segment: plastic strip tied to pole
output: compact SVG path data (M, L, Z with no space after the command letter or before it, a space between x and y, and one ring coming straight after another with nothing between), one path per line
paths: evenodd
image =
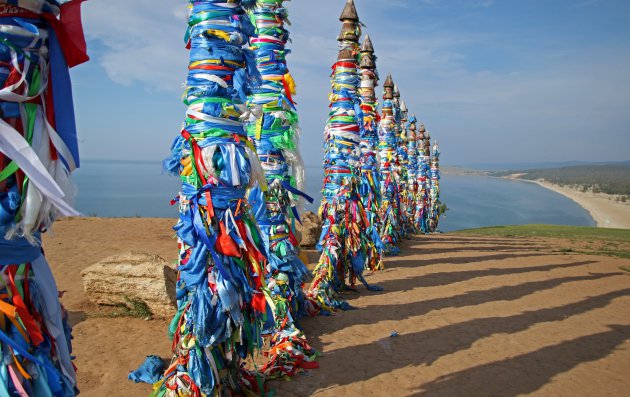
M70 173L79 166L78 148L70 79L68 68L88 61L80 18L80 1L63 2L36 0L0 1L0 287L0 396L73 396L78 392L75 368L72 361L71 334L66 312L60 304L55 280L41 248L41 234L47 231L59 215L79 215L72 207L73 194Z

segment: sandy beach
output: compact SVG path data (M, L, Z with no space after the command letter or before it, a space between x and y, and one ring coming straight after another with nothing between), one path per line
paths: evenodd
M310 343L322 352L320 368L298 376L290 382L272 382L269 387L277 390L277 396L514 396L528 394L542 396L622 396L630 389L630 379L627 373L630 355L630 273L618 269L628 260L563 252L570 242L560 240L478 237L453 234L418 237L403 244L400 256L386 259L386 271L369 276L368 280L385 288L384 292L351 294L347 297L356 310L303 320L302 324ZM127 374L141 363L148 353L170 359L170 343L166 335L167 321L103 317L98 308L89 303L83 291L80 270L110 255L132 251L155 253L170 261L175 260L175 242L171 228L173 219L120 219L78 218L61 220L44 239L44 247L61 290L67 291L61 300L70 312L74 330L74 351L82 396L147 396L152 388L144 384L134 384L126 379Z
M630 201L626 202L616 201L616 196L603 193L597 193L585 192L569 187L561 186L547 182L543 180L529 180L519 179L523 181L535 183L541 186L563 195L574 201L588 211L598 227L617 228L621 228L626 229L630 228Z

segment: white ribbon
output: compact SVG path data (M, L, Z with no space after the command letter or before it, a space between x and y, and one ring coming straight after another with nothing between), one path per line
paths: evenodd
M227 144L226 147L228 151L230 159L231 169L231 174L232 172L231 178L233 186L237 186L241 185L240 177L239 166L236 156L236 146L232 144Z
M252 150L249 146L246 146L245 149L247 156L249 160L252 171L252 177L257 181L263 192L268 190L267 182L265 178L265 173L259 159L257 153Z
M234 226L233 229L239 238L243 241L238 244L241 248L247 251L247 248L244 242L244 238L243 237L240 232L238 226L236 222L233 214L231 208L228 208L225 213L225 227L228 234L232 229L229 224L230 222Z
M208 73L199 73L194 75L195 78L203 79L209 81L215 82L223 88L228 88L228 84L227 82L216 75Z
M198 111L194 109L192 105L187 109L187 115L188 115L201 120L218 124L237 126L241 126L244 124L240 121L236 121L223 118L210 116L204 113Z
M70 216L79 216L81 214L64 201L65 194L50 174L38 156L21 134L0 118L0 151L15 162L37 188L63 215Z

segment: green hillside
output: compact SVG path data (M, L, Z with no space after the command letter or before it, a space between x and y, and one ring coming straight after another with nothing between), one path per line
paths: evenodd
M515 170L496 172L491 173L492 176L504 176L514 174L524 174L519 178L531 180L543 179L548 182L563 186L570 186L577 187L585 191L590 190L594 192L599 192L616 195L629 196L620 199L630 199L630 164L611 164L607 165L583 165L544 169Z
M565 249L559 252L572 252L619 257L624 258L630 258L630 229L618 229L589 227L531 224L533 225L514 225L489 227L461 230L452 234L460 234L505 237L542 238L555 238L571 240Z

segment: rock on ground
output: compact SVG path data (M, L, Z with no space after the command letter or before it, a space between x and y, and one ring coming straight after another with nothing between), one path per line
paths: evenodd
M301 215L302 224L297 223L297 231L301 234L300 245L303 247L314 247L318 242L322 229L322 224L320 219L314 212L308 211Z
M81 271L85 292L91 302L104 305L127 304L131 301L138 300L146 304L154 316L161 317L169 317L173 315L176 309L175 284L177 277L176 271L165 260L158 256L145 253L127 253L109 257Z

